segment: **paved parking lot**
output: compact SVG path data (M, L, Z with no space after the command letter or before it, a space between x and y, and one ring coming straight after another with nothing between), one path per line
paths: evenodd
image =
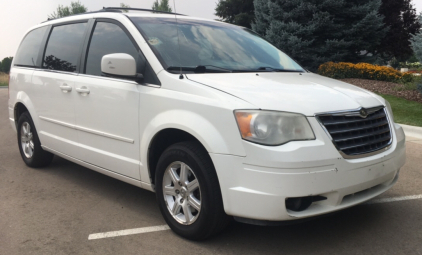
M0 89L0 254L183 254L341 254L422 254L422 140L407 138L407 162L401 171L399 181L392 189L378 198L377 203L361 205L325 217L294 225L275 227L260 227L233 222L224 233L210 240L202 242L192 242L181 238L167 230L108 238L89 240L89 235L97 233L165 225L155 201L155 194L105 176L57 157L49 167L42 169L33 169L26 167L19 155L15 134L8 123L7 100L8 96L7 89Z

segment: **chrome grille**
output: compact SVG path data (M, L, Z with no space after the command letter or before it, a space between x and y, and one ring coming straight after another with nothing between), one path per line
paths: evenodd
M376 107L378 108L364 109L362 108L354 111L350 111L319 114L315 116L330 136L335 146L345 158L354 158L368 156L385 148L388 149L392 139L389 122L384 107Z

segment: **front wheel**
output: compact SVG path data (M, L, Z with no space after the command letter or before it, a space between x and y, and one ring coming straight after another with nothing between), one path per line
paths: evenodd
M222 230L229 223L229 218L224 211L220 188L217 176L211 160L208 154L202 146L195 142L184 142L170 146L161 156L157 165L157 170L155 183L157 199L161 212L167 223L174 232L186 238L193 240L202 240Z

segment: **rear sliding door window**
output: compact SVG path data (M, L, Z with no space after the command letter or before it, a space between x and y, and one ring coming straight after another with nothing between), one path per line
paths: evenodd
M48 40L43 62L43 68L55 70L73 72L77 71L78 61L82 44L83 42L84 34L87 23L77 23L71 24L58 26L54 27L52 31Z
M95 27L90 43L87 56L86 65L86 74L101 76L101 60L104 55L116 53L125 53L131 55L135 59L138 64L138 70L140 63L140 55L135 47L132 42L124 31L117 25L112 23L102 22L98 22Z
M21 44L17 52L16 56L14 60L14 65L18 66L35 67L40 67L37 64L38 56L42 40L46 31L48 27L46 26L44 27L38 28L31 31L26 35Z

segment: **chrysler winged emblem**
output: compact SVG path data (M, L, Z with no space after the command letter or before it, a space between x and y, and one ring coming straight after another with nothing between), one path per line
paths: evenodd
M366 118L368 115L368 113L366 109L365 108L361 108L359 112L361 117L364 118Z

